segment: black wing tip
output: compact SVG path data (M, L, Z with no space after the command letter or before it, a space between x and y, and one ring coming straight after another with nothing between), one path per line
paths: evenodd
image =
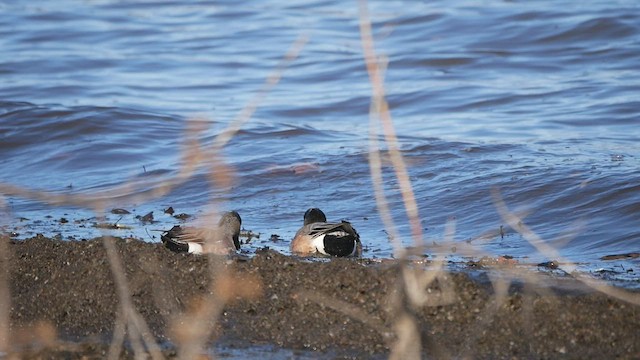
M182 232L180 225L176 225L172 227L172 228L161 235L161 239L166 248L174 252L180 253L189 252L189 245L183 242L177 240L174 238Z
M189 245L185 243L176 241L176 240L169 238L170 239L163 240L165 247L170 250L174 252L181 253L187 253L189 250Z

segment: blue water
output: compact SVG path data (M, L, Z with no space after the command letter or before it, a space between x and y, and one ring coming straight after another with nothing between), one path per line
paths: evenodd
M79 239L100 235L90 206L55 206L18 194L14 187L97 197L106 209L125 208L131 215L108 215L107 220L127 227L110 233L158 242L158 231L180 222L161 211L171 205L177 212L193 215L187 222L201 221L211 208L239 210L245 228L261 235L244 247L249 254L264 245L287 253L289 241L301 223L304 211L313 205L322 208L331 220L349 219L358 230L366 247L365 256L375 258L392 257L392 248L377 212L368 165L369 113L371 89L362 56L357 2L329 1L263 1L240 6L233 2L172 1L158 2L80 1L0 2L0 179L3 186L2 228L23 238L37 234ZM640 4L636 1L522 1L478 1L372 1L369 5L378 53L388 61L384 86L416 196L426 244L442 243L446 221L455 221L455 243L475 245L482 253L514 256L526 263L546 260L517 231L508 228L496 210L490 191L498 188L509 207L527 215L523 221L570 260L586 264L586 269L611 268L638 278L639 260L600 263L599 256L640 251ZM251 118L224 148L221 155L234 172L232 187L212 185L208 167L202 166L187 181L163 196L142 200L136 197L156 185L178 177L187 123L196 118L208 124L199 141L209 145L255 96L293 43L303 35L309 39L298 56L288 64L279 83L264 98ZM403 244L412 245L408 223L384 145L384 184ZM153 211L157 222L145 225L134 217ZM103 193L132 181L137 185L117 194ZM499 235L500 226L505 226L505 237Z

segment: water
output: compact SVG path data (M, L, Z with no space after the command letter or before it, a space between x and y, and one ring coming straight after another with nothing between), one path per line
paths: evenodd
M321 207L332 220L347 219L355 225L366 246L365 257L392 257L392 249L376 208L367 161L370 87L362 57L357 2L327 1L265 1L241 7L234 2L170 1L159 2L81 1L0 2L0 183L61 194L96 194L110 208L126 208L132 215L109 215L107 220L127 227L110 233L159 242L156 231L180 222L161 211L169 206L198 220L213 206L240 211L246 228L261 235L244 248L250 253L264 245L285 252L308 207ZM640 251L640 103L637 96L640 90L640 5L636 1L516 2L494 0L481 2L372 1L369 5L378 52L387 59L386 90L402 152L407 162L428 244L441 243L447 221L455 220L455 240L494 255L512 255L526 263L547 260L511 228L499 236L502 221L490 194L498 188L509 207L526 214L525 223L569 260L582 263L587 272L604 268L638 281L639 259L601 263L599 256ZM302 34L310 39L298 57L286 68L283 78L225 148L223 156L235 172L233 187L212 186L204 168L179 187L158 199L139 201L134 198L158 181L176 178L181 164L180 153L189 119L204 119L209 126L199 139L209 145L252 99L293 42ZM79 239L100 235L93 213L85 207L58 207L5 192L4 229L25 238L37 234ZM386 190L404 244L411 245L410 232L387 154L383 152ZM101 192L134 181L138 186L116 197ZM153 210L157 223L144 224L135 218Z

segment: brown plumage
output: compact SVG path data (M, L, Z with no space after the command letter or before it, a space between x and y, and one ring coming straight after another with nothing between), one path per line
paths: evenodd
M356 256L360 256L362 251L362 246L358 234L349 222L343 221L339 223L327 223L325 214L319 208L311 208L306 211L304 217L304 224L297 232L291 244L291 252L297 255L306 256L318 254L341 257Z
M213 228L184 227L179 225L175 226L161 235L162 241L167 248L175 252L184 252L198 254L204 254L209 253L221 255L230 254L240 249L239 235L242 221L239 215L236 211L231 211L223 214L217 226Z

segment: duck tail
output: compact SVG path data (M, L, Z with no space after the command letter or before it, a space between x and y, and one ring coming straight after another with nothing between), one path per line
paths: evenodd
M356 255L358 252L357 250L358 238L352 234L339 232L331 233L325 235L323 240L324 244L324 252L328 255L341 257L352 256Z
M189 252L189 244L178 240L176 238L182 231L181 227L178 224L161 235L161 239L166 248L174 252L183 253Z

